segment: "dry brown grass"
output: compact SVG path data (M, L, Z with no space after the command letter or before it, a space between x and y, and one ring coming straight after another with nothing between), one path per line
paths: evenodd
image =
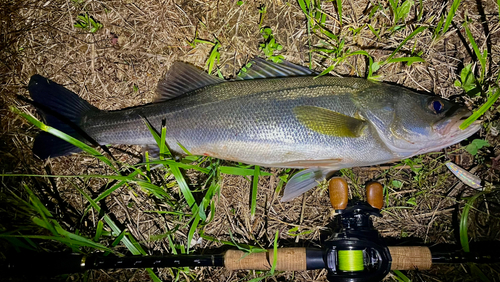
M263 25L271 27L278 42L284 47L281 53L289 61L303 65L308 63L308 36L304 16L296 1L245 1L241 7L234 0L154 1L131 1L13 0L0 3L1 135L2 172L70 175L111 173L94 158L79 154L43 162L32 157L30 148L37 131L31 125L9 111L8 106L13 105L28 111L34 110L17 99L16 95L27 96L26 85L31 75L40 74L64 85L100 109L112 110L150 103L158 81L174 61L181 60L204 68L211 46L204 44L192 48L187 42L196 36L213 42L216 37L221 43L220 71L227 77L234 76L250 57L261 55L257 46L262 40L259 30L259 5L268 6ZM459 183L443 165L443 160L430 155L422 157L421 182L415 181L415 173L407 167L356 168L346 173L350 180L353 195L362 194L363 184L368 180L379 180L389 188L387 208L382 219L376 219L376 226L383 236L403 239L416 238L425 243L456 243L456 216L464 202L461 197L475 193ZM229 229L237 242L271 248L275 232L279 232L280 246L305 245L319 242L330 231L329 224L334 219L324 186L316 189L289 203L280 203L275 191L278 180L275 169L266 169L275 175L260 179L257 212L255 219L250 218L249 198L251 183L242 177L228 176L224 178L214 220L204 227L205 234L224 240L230 240ZM481 48L488 48L490 56L489 79L494 80L498 74L498 64L500 60L498 7L491 1L463 1L454 20L455 25L437 42L432 41L432 32L427 30L410 41L400 52L410 55L412 48L422 52L426 63L388 65L379 71L383 80L445 97L463 94L462 90L453 86L461 67L475 60L459 36L466 15L473 22L469 26ZM150 240L151 236L165 233L175 225L171 218L143 211L161 209L163 205L140 190L121 188L105 200L109 213L135 236L149 253L169 253L169 247L165 240ZM57 215L70 231L77 229L92 237L99 215L91 213L80 220L87 203L67 180L4 178L2 189L18 189L20 181L35 186L47 207ZM332 2L323 2L324 11L328 14L326 27L337 34L369 23L384 30L392 25L390 14L381 12L373 19L368 19L369 1L344 0L343 28L339 24L337 12ZM357 36L345 36L348 48L366 50L377 60L385 58L416 28L416 10L413 9L405 29L378 40L366 27ZM497 240L500 236L498 193L481 200L473 212L470 236L477 240ZM498 138L490 128L479 133L493 145L479 161L464 151L455 152L459 145L446 149L449 158L468 170L472 169L486 181L499 184L499 173L486 165L490 157L499 155ZM251 271L233 272L212 268L196 268L191 278L182 273L181 280L224 281L248 280L256 276ZM460 281L468 279L466 267L437 267L433 271L408 274L416 281ZM145 281L148 277L144 270L91 271L91 281ZM280 274L268 280L276 281L325 281L325 270ZM365 75L367 62L361 57L353 57L336 68L333 75ZM438 1L424 1L424 25L435 26L438 18L451 6ZM87 12L104 26L95 35L73 27L77 15ZM77 180L91 195L96 196L107 183L103 179ZM5 205L2 211L3 226L22 225L5 212L14 210ZM218 248L221 244L205 241L193 247L195 252ZM329 66L329 62L314 54L313 67L319 71ZM177 243L186 244L188 226L175 232ZM498 110L486 115L487 122L498 130ZM286 233L296 225L300 231L313 230L309 234L296 238ZM484 268L493 281L499 281L499 267ZM113 149L123 161L134 163L137 159ZM159 269L159 276L167 281L173 279L169 270ZM140 149L121 145L119 148L139 156ZM55 244L43 243L50 250L61 249ZM199 175L189 173L190 181L197 182ZM471 108L477 106L477 101L465 99ZM393 179L402 182L402 187L392 187ZM314 45L320 40L316 35L309 38ZM407 202L412 198L416 199L415 206ZM485 25L490 35L485 35Z

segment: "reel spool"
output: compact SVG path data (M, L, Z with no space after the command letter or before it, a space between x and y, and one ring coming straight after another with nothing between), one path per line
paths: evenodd
M364 269L364 255L363 250L339 250L338 253L338 258L339 262L338 267L339 270L345 272L354 272L363 271Z

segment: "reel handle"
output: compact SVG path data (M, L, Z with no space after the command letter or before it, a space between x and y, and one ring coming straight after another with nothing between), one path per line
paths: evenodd
M333 177L329 182L329 192L330 200L332 207L336 210L343 210L347 207L348 203L348 183L341 177ZM383 187L379 182L371 182L366 185L366 194L367 202L374 208L381 210L383 206L384 202Z
M341 177L333 177L329 182L329 192L330 200L332 207L336 210L342 210L346 208L348 203L348 185L346 181Z
M383 206L384 202L383 187L379 182L371 182L366 185L366 196L368 204L369 204L374 208L381 210Z

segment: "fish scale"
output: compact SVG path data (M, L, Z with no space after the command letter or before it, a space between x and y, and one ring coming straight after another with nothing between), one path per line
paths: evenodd
M334 86L338 84L339 78L329 77L293 77L264 80L237 81L210 86L173 100L149 105L145 107L112 112L105 112L87 117L83 129L96 139L100 144L137 144L154 145L155 141L141 117L145 118L157 129L161 127L162 120L166 121L167 133L166 139L171 150L181 155L184 151L177 145L177 141L193 154L215 156L219 158L267 166L282 166L281 163L290 163L298 160L335 159L334 165L339 160L349 160L349 164L366 161L366 157L360 154L377 146L378 152L372 159L373 164L393 158L392 154L383 148L383 144L372 144L376 138L369 129L360 139L324 135L300 125L299 121L294 117L293 110L296 106L305 105L317 106L348 115L354 115L357 109L351 98L352 88ZM342 79L350 85L367 81L354 79ZM332 147L328 152L323 151L325 146ZM353 148L361 148L354 154ZM104 124L105 120L112 121Z
M176 62L158 86L158 95L152 104L110 112L97 109L60 85L38 75L32 77L28 88L33 99L48 123L52 126L78 139L88 143L141 145L149 147L157 145L145 122L145 118L159 133L163 120L167 127L166 141L171 151L183 155L184 151L179 144L195 155L204 155L251 164L273 167L309 168L298 173L288 181L282 200L289 200L312 188L335 170L358 166L366 166L401 160L415 155L438 150L467 138L481 127L478 121L465 130L460 130L458 126L470 113L466 108L436 96L420 94L402 87L356 78L341 78L329 76L316 77L309 69L286 62L277 64L256 58L252 62L253 66L233 81L226 81L209 75L193 66ZM34 152L42 158L65 155L80 149L43 132L35 141Z

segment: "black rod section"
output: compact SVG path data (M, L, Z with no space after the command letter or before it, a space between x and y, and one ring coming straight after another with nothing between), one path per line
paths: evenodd
M185 267L208 266L213 266L220 267L224 266L224 262L223 255L217 254L219 255L176 255L154 256L129 256L125 257L107 256L88 256L83 263L85 269L98 269L121 268L138 268L161 267Z
M450 252L433 252L431 249L432 259L432 264L443 264L466 263L470 262L477 263L500 263L500 249L498 250L493 250L489 252L474 252L466 253L461 251L449 253Z
M12 275L53 275L75 273L83 272L90 269L135 268L174 267L188 267L205 266L224 267L224 257L222 254L210 255L175 255L153 256L133 256L119 257L112 255L105 256L99 255L92 255L86 256L81 254L67 253L54 253L32 254L12 257L4 263L0 263L0 273L4 273Z

